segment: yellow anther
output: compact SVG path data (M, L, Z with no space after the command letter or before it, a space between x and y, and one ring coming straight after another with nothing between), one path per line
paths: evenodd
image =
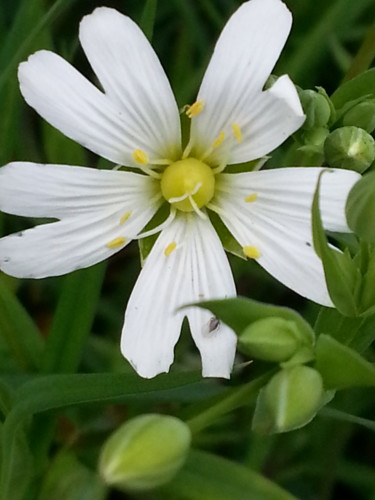
M250 203L254 202L258 199L258 195L257 193L253 193L251 194L244 199L245 202Z
M124 213L120 220L120 225L124 224L128 219L131 216L132 212L130 211L128 211Z
M258 248L254 246L246 246L242 248L244 255L248 258L252 259L256 259L260 257L260 252Z
M176 242L172 242L165 248L164 253L165 256L169 256L176 248L177 247L177 243Z
M233 133L238 143L240 143L243 141L242 132L240 127L237 123L233 123L232 126Z
M117 237L105 245L109 248L118 248L124 245L126 241L127 240L123 237Z
M214 148L220 146L224 140L225 138L225 134L222 130L216 139L213 143L212 145Z
M140 149L135 149L137 150L134 150L132 155L135 162L141 165L147 165L149 162L147 153L146 153Z
M187 106L185 113L190 118L194 117L201 113L204 107L204 102L202 101L196 101L191 105Z

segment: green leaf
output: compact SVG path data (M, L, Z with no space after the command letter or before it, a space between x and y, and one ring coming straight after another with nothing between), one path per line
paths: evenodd
M329 295L337 309L345 316L356 316L358 313L355 298L355 288L359 278L359 272L351 259L349 254L338 250L329 246L323 227L319 206L319 192L322 175L334 175L334 171L324 170L319 176L316 189L314 195L312 207L312 227L314 247L316 252L322 261Z
M146 0L141 19L139 25L150 42L152 39L154 26L157 6L157 0Z
M375 243L375 204L374 200L375 184L375 172L370 172L358 181L351 190L347 199L346 208L346 214L349 227L355 233L366 242Z
M314 340L314 333L311 327L298 313L293 310L288 308L275 306L266 304L242 297L200 302L194 305L210 310L217 318L225 323L229 326L239 335L247 326L256 321L265 318L274 317L278 317L295 323L297 327L306 337L311 339L312 344Z
M64 284L51 330L48 336L46 348L42 363L42 372L68 372L75 371L79 364L82 355L82 351L91 328L95 313L105 270L105 263L100 263L93 267L77 271L64 278Z
M4 338L9 346L15 358L22 369L28 369L35 370L40 364L40 360L44 345L43 339L39 330L17 298L10 290L3 279L0 279L0 333Z
M81 463L72 452L67 451L63 451L54 458L48 470L42 485L40 493L37 500L50 500L53 498L60 500L104 500L106 497L107 489L97 474L96 474Z
M142 379L136 375L112 374L92 374L52 375L41 377L23 385L15 395L13 408L6 420L2 429L2 463L0 489L0 498L16 500L24 500L23 493L31 478L31 466L26 468L18 464L29 459L30 450L26 438L26 433L32 416L42 412L83 404L111 403L128 402L132 400L151 401L157 402L166 401L175 402L186 398L185 391L191 392L192 388L203 388L203 397L207 395L206 388L211 385L209 381L201 381L201 373L187 373L183 374L162 375L150 380ZM14 489L20 480L22 474L23 487L18 491Z
M325 388L332 389L342 389L357 386L375 386L375 366L364 359L360 354L349 347L342 344L330 336L322 334L318 338L316 346L316 367L323 377Z
M258 473L244 466L206 452L196 450L192 450L184 467L167 486L162 489L160 498L170 500L174 499L185 500L238 500L242 499L261 500L293 500L295 497L270 480Z
M364 96L375 97L375 67L362 73L356 77L344 83L332 94L331 99L336 109L341 109L346 103L360 98Z

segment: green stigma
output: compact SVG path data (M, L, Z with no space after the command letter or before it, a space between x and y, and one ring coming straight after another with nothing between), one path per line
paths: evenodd
M206 164L194 158L188 158L173 163L167 167L162 176L161 183L161 191L166 200L179 210L186 212L190 212L207 205L214 195L215 185L215 178L212 169Z

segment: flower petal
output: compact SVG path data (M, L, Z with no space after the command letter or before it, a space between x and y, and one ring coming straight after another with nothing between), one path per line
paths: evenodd
M258 262L273 276L287 286L301 295L321 304L329 306L332 304L327 291L322 264L313 248L311 222L311 204L318 176L322 168L285 168L273 170L235 174L222 174L217 187L217 196L213 203L217 206L224 223L242 246L255 247L259 252ZM349 231L345 219L345 201L350 190L360 175L352 171L332 170L322 176L321 202L323 221L327 229L338 231Z
M226 138L221 147L226 153L230 149L228 163L237 163L254 159L265 155L279 145L292 133L300 127L304 120L303 112L295 88L287 76L282 76L268 91L262 92L265 82L277 60L289 33L291 25L291 15L284 3L279 0L252 0L243 4L227 23L220 37L202 83L197 99L204 102L203 111L192 120L192 134L195 152L200 155L224 132ZM234 124L242 134L234 134L232 128Z
M122 352L141 376L151 378L159 373L168 371L173 359L173 350L180 334L183 317L188 314L194 338L201 351L205 375L228 376L233 361L235 346L235 334L224 326L217 331L209 332L209 321L211 316L208 312L196 314L192 312L195 308L178 310L185 304L215 297L223 297L234 294L234 287L228 263L224 264L221 257L222 249L219 258L217 252L219 245L216 235L209 221L202 221L194 214L178 216L159 236L142 270L128 302L121 342ZM213 264L206 268L208 258L202 261L202 241L211 242L211 247L206 249L210 253ZM220 276L212 276L210 271L221 271ZM211 358L214 354L219 358L215 360Z
M189 261L188 268L192 268L192 293L193 301L232 297L236 295L236 291L232 273L226 256L221 243L211 223L197 217L194 238L191 242L191 248L189 252ZM193 307L186 310L192 335L201 355L203 376L212 377L210 376L229 378L232 369L237 337L227 325L218 322L212 313L197 307Z
M109 257L121 249L139 233L155 213L160 203L155 194L157 187L154 180L146 176L125 172L103 171L80 167L71 167L60 165L44 165L21 163L15 163L2 168L0 172L0 208L6 212L29 216L62 218L62 220L41 225L0 239L0 267L2 271L20 278L40 278L64 274L83 267L88 267Z
M148 176L129 172L110 170L101 170L85 167L25 162L14 162L0 168L0 211L16 215L36 217L52 217L57 218L81 216L96 212L111 211L116 212L120 209L124 213L142 207L146 208L151 204L155 211L155 204L153 199L158 197L159 189L158 181Z
M80 41L88 59L107 95L123 112L123 117L132 136L139 138L139 143L135 147L143 150L154 157L170 158L174 159L180 151L180 121L179 112L170 85L162 67L153 49L141 30L131 19L110 8L99 7L90 15L84 17L80 25Z

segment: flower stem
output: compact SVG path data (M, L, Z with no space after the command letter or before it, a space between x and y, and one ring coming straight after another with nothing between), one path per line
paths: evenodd
M275 371L273 370L240 387L229 391L216 403L190 419L186 422L194 435L209 426L221 416L243 406L249 405L257 395L259 391L271 377Z

